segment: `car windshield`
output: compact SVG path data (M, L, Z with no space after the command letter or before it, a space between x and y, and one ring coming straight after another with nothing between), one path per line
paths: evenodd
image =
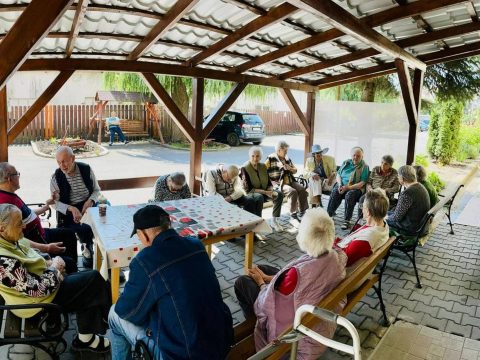
M242 115L245 122L245 124L252 125L263 125L263 122L261 118L256 114L244 114Z

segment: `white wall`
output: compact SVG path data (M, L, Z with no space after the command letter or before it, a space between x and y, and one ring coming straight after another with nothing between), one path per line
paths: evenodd
M380 164L381 157L386 154L393 155L395 162L395 168L405 164L408 138L408 121L403 103L397 104L353 102L340 101L336 102L330 102L316 101L316 107L314 133L314 144L319 144L323 147L330 147L328 154L334 156L338 165L344 160L350 157L350 149L355 146L361 146L365 152L365 161L372 167Z
M9 106L26 105L31 105L43 92L48 87L58 74L58 72L50 71L46 72L34 71L32 72L20 71L15 73L13 77L7 82L7 93ZM103 73L99 72L76 72L71 77L63 86L49 103L53 105L78 105L82 104L91 105L95 103L94 99L96 92L103 89Z

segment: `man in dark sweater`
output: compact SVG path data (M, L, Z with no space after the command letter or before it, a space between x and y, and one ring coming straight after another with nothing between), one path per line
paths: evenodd
M232 319L229 309L223 301L215 270L206 252L203 244L196 238L179 236L171 227L169 215L158 205L148 205L136 212L133 218L134 226L132 236L136 234L144 247L131 261L129 279L116 305L112 306L109 316L110 336L112 347L112 360L131 359L131 349L138 340L142 340L156 359L224 360L228 352L233 338Z
M84 266L91 268L93 264L93 233L89 225L80 223L82 217L88 208L95 205L100 194L100 188L93 172L89 165L75 161L75 156L72 149L66 146L62 146L57 149L56 158L59 167L51 178L50 187L52 194L58 194L58 198L55 199L55 207L57 211L57 216L58 226L72 229L78 236L83 246Z
M417 182L415 169L409 165L404 165L398 169L398 176L400 184L406 187L406 189L400 193L397 204L394 210L389 212L386 220L391 230L408 235L413 235L419 228L422 220L426 214L430 209L430 198L428 193L424 186Z

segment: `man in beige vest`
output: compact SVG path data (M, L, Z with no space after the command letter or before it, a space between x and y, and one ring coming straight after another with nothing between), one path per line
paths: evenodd
M322 148L317 144L312 146L311 153L311 157L307 158L304 170L304 176L307 180L309 185L308 189L309 191L311 207L322 206L321 197L323 191L331 191L336 181L336 165L334 157L323 155L328 152L329 148Z

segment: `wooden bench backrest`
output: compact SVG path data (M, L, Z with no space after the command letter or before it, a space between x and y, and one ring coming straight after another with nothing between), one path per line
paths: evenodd
M333 310L343 298L347 296L358 284L361 281L375 268L388 253L395 240L395 237L390 237L386 243L360 265L317 305L318 307L330 310ZM283 344L278 347L276 352L267 358L271 360L276 359L281 359L284 354L289 351L291 344ZM366 280L364 283L356 292L365 294L367 290L373 286L378 278L378 276L374 275L374 280ZM302 320L302 324L311 327L319 319L308 313ZM352 297L349 297L348 309L352 308L354 304L353 302L358 302L361 297L356 296ZM293 329L290 327L282 333L279 337L291 331ZM253 342L253 335L251 335L250 341ZM229 357L229 359L233 359L237 357ZM235 347L231 352L235 351ZM242 350L238 349L240 353ZM246 342L247 338L243 341Z
M135 133L140 132L145 132L145 122L141 120L120 119L120 125L119 125L124 133L135 132ZM108 128L107 124L105 122L105 126Z
M149 177L127 178L120 179L98 180L100 188L103 191L120 190L140 188L148 188L154 186L159 176L147 176Z

